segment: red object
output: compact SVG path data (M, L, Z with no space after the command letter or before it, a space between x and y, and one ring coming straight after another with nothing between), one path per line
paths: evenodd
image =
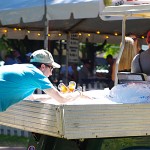
M150 44L150 31L148 31L147 35L147 39L146 39L149 44Z

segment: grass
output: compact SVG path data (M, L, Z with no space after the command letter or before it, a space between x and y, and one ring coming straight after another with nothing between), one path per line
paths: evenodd
M0 135L0 146L16 147L27 147L29 140L29 138L23 137L14 136L4 135Z
M102 149L100 150L118 150L129 147L134 146L146 146L150 147L150 136L145 136L141 137L130 137L126 138L128 137L124 138L112 138L104 140L102 147Z
M137 137L121 138L109 138L104 139L101 150L119 150L126 147L135 146L150 146L150 136L145 136L143 137ZM29 142L29 138L16 136L2 135L0 135L0 146L15 147L27 147Z

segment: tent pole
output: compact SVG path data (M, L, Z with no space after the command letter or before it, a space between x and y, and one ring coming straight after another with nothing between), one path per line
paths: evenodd
M48 0L44 0L44 49L48 50L48 40L49 26L49 22L47 18L47 2L46 1Z
M48 39L49 27L49 23L47 19L45 21L45 25L44 38L44 49L48 50Z
M126 20L127 16L125 16L122 21L122 42L120 52L116 61L116 62L115 66L116 64L115 71L115 81L114 85L117 85L118 83L118 77L117 76L118 72L118 68L121 57L124 49L125 41L126 25Z
M66 83L64 84L68 84L68 67L69 53L69 48L70 36L70 32L68 32L67 35L67 43L66 56L66 72L65 77L66 75Z

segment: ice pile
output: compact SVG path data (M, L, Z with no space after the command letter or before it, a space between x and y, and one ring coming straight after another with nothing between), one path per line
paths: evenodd
M146 83L142 82L144 83L138 82L140 83L131 83L119 84L111 89L109 95L106 97L112 101L119 103L150 103L150 83Z

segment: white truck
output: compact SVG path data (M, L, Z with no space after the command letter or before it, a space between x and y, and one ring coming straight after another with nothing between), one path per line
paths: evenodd
M7 111L0 113L0 124L32 132L32 135L28 147L29 150L35 149L38 150L89 150L110 150L108 149L114 150L126 148L132 146L143 147L150 149L150 127L150 104L124 104L114 103L108 100L105 96L109 91L107 90L86 91L96 99L85 102L87 100L79 100L75 103L60 105L51 99L47 99L45 102L24 100L21 102L9 108Z

